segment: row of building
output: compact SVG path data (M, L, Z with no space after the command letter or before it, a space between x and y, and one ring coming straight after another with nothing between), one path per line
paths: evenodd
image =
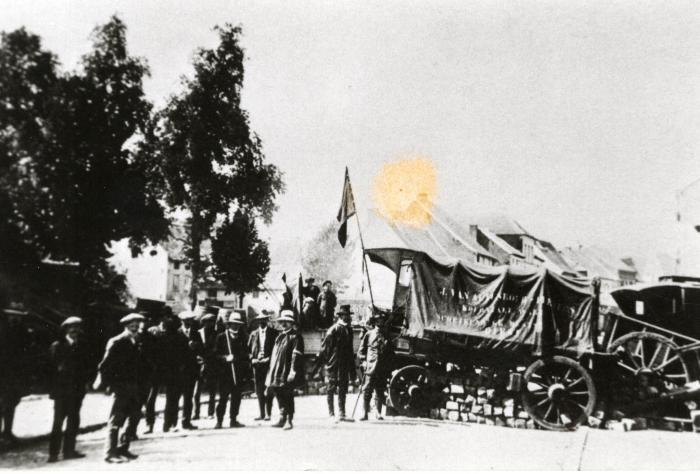
M643 279L632 258L621 258L602 248L591 246L569 247L558 249L551 243L535 236L515 220L507 216L492 214L473 218L465 225L459 223L445 212L432 205L430 223L423 227L397 224L384 218L377 212L371 210L367 227L371 235L373 229L391 230L394 240L379 239L381 246L403 246L407 248L420 249L436 257L456 258L485 265L508 265L525 268L545 267L559 274L574 277L600 278L604 303L610 303L607 293L618 287L633 284ZM163 301L177 310L187 308L190 302L191 274L183 249L185 228L181 225L174 225L169 240L146 250L139 256L133 257L125 242L118 243L113 247L114 257L112 262L119 271L125 273L133 297ZM221 283L211 280L199 286L197 298L200 303L248 310L256 313L263 309L276 309L281 301L285 286L280 277L284 272L294 280L301 269L301 262L273 262L266 281L258 290L245 295L242 299L237 295L226 291ZM362 278L360 274L352 286L360 286ZM357 293L346 297L356 299Z

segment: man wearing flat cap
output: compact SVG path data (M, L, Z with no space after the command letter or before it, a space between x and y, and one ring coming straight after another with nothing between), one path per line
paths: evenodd
M242 391L245 381L249 379L250 362L243 332L244 322L238 312L232 311L228 317L226 330L218 336L216 344L216 354L221 366L219 384L219 398L216 411L217 421L215 428L221 429L229 397L231 401L229 412L230 428L237 428L245 426L237 420L241 402Z
M293 428L293 419L295 411L294 394L294 389L304 384L304 345L302 336L294 330L294 316L292 310L282 310L280 316L276 321L282 327L282 331L277 337L270 358L270 364L265 383L270 393L276 396L280 410L280 420L272 426L288 430Z
M199 374L195 390L194 400L195 404L195 413L193 419L200 419L201 397L203 389L207 392L209 399L207 410L209 418L213 418L215 413L216 393L218 389L218 377L217 362L215 352L217 334L216 329L216 316L211 313L206 313L200 318L199 338L202 344Z
M334 325L329 328L322 343L321 356L325 362L328 412L331 417L335 416L334 405L334 394L338 394L338 410L340 420L346 420L345 403L349 380L354 377L355 371L353 345L353 332L351 324L353 313L350 309L350 305L341 305L338 313L338 319Z
M54 402L53 422L49 445L49 455L48 462L56 462L62 445L64 459L83 458L85 455L76 451L76 439L80 424L80 411L87 387L94 377L94 368L91 363L87 349L82 337L82 318L71 316L64 320L61 325L61 337L50 346L49 352L52 374L50 397ZM63 428L64 420L66 425L64 433Z
M124 328L123 332L108 341L104 356L98 367L101 381L94 383L98 386L104 386L112 395L113 401L108 423L108 435L106 445L105 461L111 463L122 463L138 457L129 451L130 437L122 437L120 442L119 432L127 419L132 416L134 411L139 409L137 369L139 362L139 354L136 344L136 337L140 324L145 318L137 313L132 313L119 320Z
M272 402L272 396L266 394L266 390L265 381L270 363L270 358L278 333L275 329L268 326L270 314L267 310L262 310L261 314L254 319L258 326L250 335L248 342L248 347L250 355L254 378L255 390L258 402L260 416L255 420L270 420L271 416Z
M318 326L321 328L325 329L332 326L337 302L336 296L332 289L332 283L330 280L326 280L322 286L322 290L317 301L320 314L320 320Z

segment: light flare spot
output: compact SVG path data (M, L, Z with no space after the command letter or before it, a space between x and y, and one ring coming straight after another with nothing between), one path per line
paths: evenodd
M373 201L380 214L391 222L410 225L416 227L424 227L430 224L432 218L431 214L437 190L436 170L432 160L423 156L416 156L385 164L374 180Z

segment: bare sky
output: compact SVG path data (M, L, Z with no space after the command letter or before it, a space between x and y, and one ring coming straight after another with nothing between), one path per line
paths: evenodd
M267 158L283 169L288 188L268 234L274 242L307 238L335 216L340 197L344 166L348 164L360 208L371 206L371 182L383 163L415 153L432 158L437 169L439 205L458 216L491 211L506 212L536 235L557 245L598 244L617 252L643 255L656 250L676 254L675 191L700 177L700 5L696 2L430 1L337 2L149 1L0 1L0 30L10 30L23 25L44 38L45 46L58 54L65 68L72 68L89 47L88 32L116 12L126 21L131 52L147 58L152 72L146 92L157 103L179 88L179 75L189 73L193 49L216 44L212 26L229 22L243 25L247 56L244 101L254 128L263 139ZM683 199L684 215L700 222L700 185L687 191ZM699 251L700 237L686 229L684 252Z

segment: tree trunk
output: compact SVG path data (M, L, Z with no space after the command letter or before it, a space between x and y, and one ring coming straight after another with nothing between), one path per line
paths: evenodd
M242 293L239 293L239 308L243 308L243 302L245 294L245 293L240 292Z
M199 223L199 220L193 217L191 221L190 232L191 252L190 256L191 264L190 266L192 275L192 280L190 293L191 305L191 309L194 310L197 305L198 282L202 274L201 264L201 245L203 238Z

